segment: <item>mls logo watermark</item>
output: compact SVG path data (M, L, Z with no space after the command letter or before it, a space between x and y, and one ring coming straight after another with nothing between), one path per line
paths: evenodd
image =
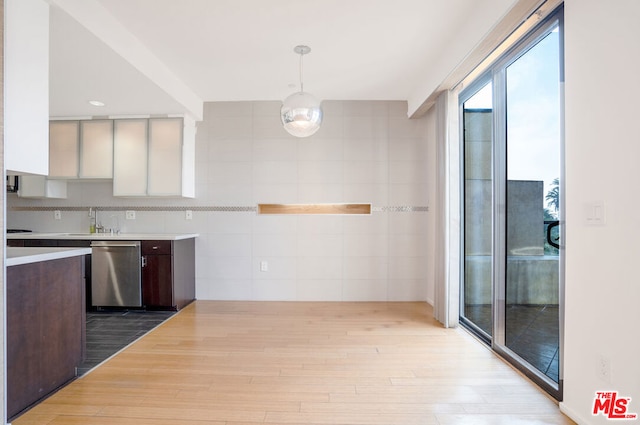
M609 419L621 419L626 420L633 419L637 419L637 413L628 413L629 404L631 401L631 397L619 397L617 391L605 391L601 392L596 392L593 408L592 415L597 416L599 413Z

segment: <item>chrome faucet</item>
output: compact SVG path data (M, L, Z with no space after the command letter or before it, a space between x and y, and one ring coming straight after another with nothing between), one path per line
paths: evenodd
M96 206L94 209L93 207L95 218L95 232L98 233L104 233L105 230L104 227L100 221L98 215L98 209Z

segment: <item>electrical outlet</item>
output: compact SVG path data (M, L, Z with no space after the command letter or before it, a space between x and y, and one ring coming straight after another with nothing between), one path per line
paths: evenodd
M61 220L61 211L59 210L55 210L54 213L54 219L57 220Z
M125 216L126 220L135 220L136 216L135 211L131 210L127 210Z
M192 220L193 218L193 211L191 210L185 210L185 220Z
M261 261L260 264L260 271L265 272L269 271L268 270L268 262L266 261Z
M600 379L606 382L611 382L611 366L609 358L603 355L598 358L597 367L597 373Z

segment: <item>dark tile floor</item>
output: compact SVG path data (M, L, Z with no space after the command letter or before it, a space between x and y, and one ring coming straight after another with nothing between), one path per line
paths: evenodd
M145 334L176 313L174 312L138 311L133 310L129 311L109 311L87 312L86 327L86 360L78 369L78 376L82 375Z
M508 305L506 311L506 346L512 350L532 365L556 382L558 382L559 374L559 313L557 305ZM486 305L465 306L465 317L482 329L486 330L491 328L491 305Z

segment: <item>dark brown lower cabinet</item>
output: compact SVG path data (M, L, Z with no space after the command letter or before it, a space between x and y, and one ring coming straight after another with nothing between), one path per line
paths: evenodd
M143 299L143 305L157 308L166 307L170 308L174 306L173 296L172 273L172 255L166 255L147 254L143 253L142 283Z
M143 306L151 310L179 310L195 299L195 238L175 240L141 240L141 251L143 266L141 271ZM37 247L90 247L91 240L55 239L12 239L7 242L12 246ZM91 256L87 256L85 265L86 295L86 304L91 306Z
M76 367L82 362L84 354L84 333L85 314L84 291L84 256L67 258L7 267L7 316L7 416L11 418L76 377Z
M143 305L150 309L160 309L179 310L195 299L195 240L191 238L182 240L141 240L142 270L142 291Z

